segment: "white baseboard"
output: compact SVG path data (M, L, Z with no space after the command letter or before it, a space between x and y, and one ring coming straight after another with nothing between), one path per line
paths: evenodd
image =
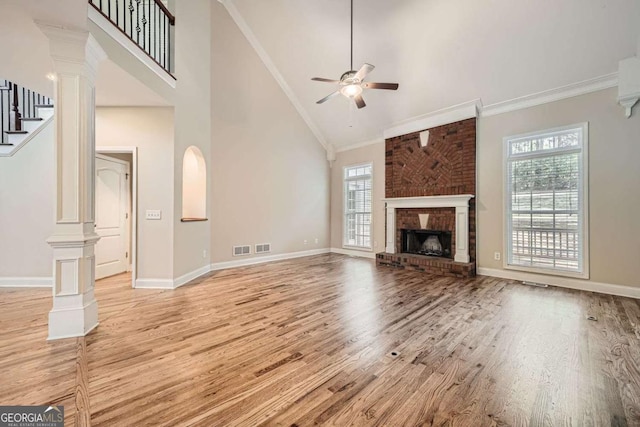
M270 262L297 258L322 254L329 253L329 248L319 249L257 257L225 262L214 263L197 269L181 276L173 280L169 279L136 279L136 289L175 289L199 277L212 271L234 268Z
M171 279L139 279L141 278L135 280L135 289L174 289L174 281Z
M51 288L53 283L53 277L0 277L0 287L27 288Z
M291 259L316 255L329 253L331 251L327 248L319 249L287 253L265 256L249 258L238 260L215 263L210 264L210 271L214 271L264 263L269 262Z
M604 283L578 279L553 276L509 270L505 270L479 267L478 270L479 275L489 276L520 281L528 281L555 286L580 290L607 294L640 299L640 287L634 287L615 284Z
M360 257L364 258L375 259L375 253L370 251L365 251L348 249L340 248L331 248L329 252L334 253L341 254L356 257Z
M173 288L177 288L211 271L210 265L206 265L193 271L179 277L173 280Z

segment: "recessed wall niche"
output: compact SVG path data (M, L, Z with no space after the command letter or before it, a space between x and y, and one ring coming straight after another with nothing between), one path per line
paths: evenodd
M199 149L193 145L187 148L183 157L183 180L182 203L182 222L206 220L206 206L207 178L206 163L204 157Z

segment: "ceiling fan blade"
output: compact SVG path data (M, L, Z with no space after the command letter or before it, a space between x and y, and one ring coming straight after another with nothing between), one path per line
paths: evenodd
M384 83L368 82L364 82L363 84L362 82L362 87L369 89L382 89L393 90L397 90L399 86L399 84L395 83Z
M315 77L310 80L316 81L332 83L336 83L337 84L341 82L337 80L335 80L327 79L323 78Z
M339 90L338 90L316 102L317 104L321 104L325 102L331 98L341 93L340 92Z
M366 104L364 100L361 95L356 95L354 98L354 100L358 108L359 109L363 108L367 105Z
M375 68L372 64L365 63L357 72L354 77L354 79L358 79L361 81Z

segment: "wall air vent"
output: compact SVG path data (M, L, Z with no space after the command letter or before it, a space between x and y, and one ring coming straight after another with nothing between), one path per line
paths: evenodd
M255 247L255 253L266 253L270 252L270 243L265 243L263 244L256 244Z
M250 245L244 245L242 246L234 246L233 249L233 256L239 256L250 255L251 253L251 249Z

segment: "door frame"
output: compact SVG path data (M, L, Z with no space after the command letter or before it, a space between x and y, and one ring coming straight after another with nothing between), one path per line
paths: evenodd
M131 187L132 191L131 198L131 215L130 219L131 229L131 264L132 288L136 287L135 285L137 277L137 258L138 236L137 234L138 220L137 212L138 208L137 183L137 146L96 146L95 154L132 154L131 171Z

